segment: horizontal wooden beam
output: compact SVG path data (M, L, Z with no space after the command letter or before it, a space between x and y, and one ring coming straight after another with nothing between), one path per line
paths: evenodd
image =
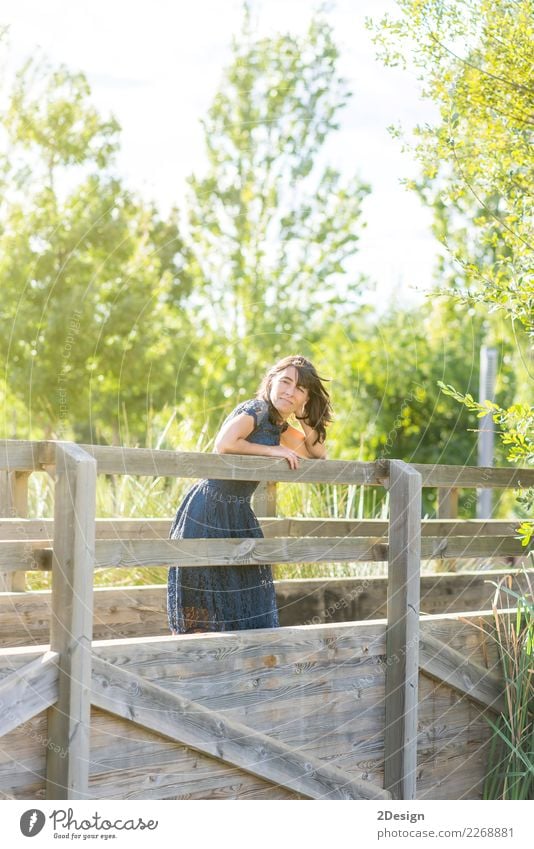
M283 563L343 562L382 562L388 559L388 546L386 540L369 537L316 537L306 536L301 538L291 537L269 537L262 539L223 538L219 539L96 539L95 568L121 567L125 568L176 564L189 567ZM424 537L421 542L421 556L423 560L456 558L454 559L523 557L529 552L516 537L491 536L478 538L460 537L436 538ZM32 540L26 542L0 541L0 570L7 572L20 570L33 571L48 571L52 568L51 549L43 547L43 540Z
M422 632L420 636L419 647L419 668L432 677L448 685L483 706L489 708L498 713L503 712L506 707L502 678L498 675L472 662L462 654L448 646L438 639Z
M57 701L59 673L58 665L59 653L47 650L44 654L16 670L0 681L0 736L4 735L31 719L42 711L47 709Z
M387 577L332 578L321 578L274 581L280 622L284 626L326 623L357 622L386 617L385 605ZM166 584L155 585L116 587L97 587L94 591L94 640L168 635ZM497 582L511 570L479 570L425 575L421 577L421 609L425 615L487 609L491 607ZM0 593L0 646L40 645L49 643L50 591ZM528 572L513 570L513 588L517 593L528 593Z
M50 463L55 463L55 449L46 447L54 444L36 441L18 440L0 440L0 470L13 471L25 471L42 470L47 460Z
M382 485L387 483L389 463L386 459L369 462L330 460L302 460L297 474L288 469L286 461L245 455L218 455L214 453L173 451L84 444L79 446L97 460L98 473L238 480L321 482L344 484ZM423 487L512 488L527 488L534 485L534 469L520 468L504 468L411 463L412 467L421 474ZM55 464L55 445L64 443L57 441L0 440L0 470L17 471L41 470Z
M370 782L359 781L339 769L240 723L231 720L223 713L211 710L196 702L188 700L143 678L93 655L92 703L100 708L240 769L313 799L391 799L391 794Z
M178 563L185 566L228 565L244 565L265 563L312 562L330 561L334 562L380 560L387 559L387 549L379 540L335 537L331 538L307 538L302 539L288 538L262 539L193 539L142 541L113 541L101 540L96 542L96 563L97 567L169 564Z
M422 464L412 463L411 466L421 474L423 487L433 487L488 488L526 488L534 486L534 469L520 468L500 468L490 467Z
M303 536L322 537L349 536L356 537L388 537L388 522L381 520L335 519L317 517L312 519L304 518L260 518L259 523L266 537L299 537ZM519 520L479 520L432 519L422 521L422 537L448 537L515 536ZM167 539L173 518L146 518L142 519L102 518L96 520L95 531L96 539ZM24 541L42 540L51 541L53 537L53 519L0 518L0 540Z
M444 558L470 559L476 557L483 557L489 559L507 557L525 557L531 548L524 547L519 539L509 536L492 536L480 537L445 537L441 538L423 537L421 545L421 557L426 560Z

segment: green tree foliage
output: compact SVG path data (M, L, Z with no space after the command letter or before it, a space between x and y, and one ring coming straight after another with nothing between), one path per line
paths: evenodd
M450 251L441 271L457 297L465 303L480 303L492 312L501 311L512 320L508 338L518 340L513 365L518 374L515 403L507 407L493 406L494 417L502 429L504 443L512 447L508 458L525 464L534 461L532 431L534 416L529 389L532 379L532 341L534 337L534 279L532 272L534 169L532 100L533 96L532 59L534 51L534 0L457 0L445 5L439 0L399 0L400 19L385 18L376 29L376 41L387 64L406 64L408 57L416 66L426 94L439 108L440 120L434 125L417 126L415 151L422 165L421 180L413 185L436 212L436 231ZM480 407L463 391L449 387L450 392L482 415L488 412L487 406Z
M532 147L532 54L534 46L534 0L456 0L446 5L437 0L398 0L402 18L394 21L387 17L381 22L376 41L384 46L383 57L388 63L406 62L405 53L410 55L424 84L424 94L438 105L441 120L436 124L416 127L416 152L421 162L427 200L441 203L449 211L442 234L443 241L450 244L456 270L462 269L461 282L472 286L472 295L507 311L512 318L521 320L528 331L533 332L534 281L529 277L533 238L531 208L534 185L534 155ZM462 225L470 230L456 252L453 236ZM478 255L479 262L470 261Z
M6 436L73 436L81 440L136 440L144 438L148 408L161 406L175 395L175 363L189 339L188 325L179 304L190 290L186 274L180 269L185 257L175 213L163 221L154 208L129 193L113 172L113 158L119 144L119 128L115 120L102 120L92 103L86 77L31 60L18 72L4 118L7 141L2 158L7 187L0 209L0 280L5 331L0 341L0 351L11 393L28 408L28 428L23 435L8 414L4 426Z
M440 391L438 382L448 375L467 392L478 386L479 352L482 320L474 309L469 317L460 305L442 300L408 308L395 307L378 316L367 309L343 323L330 325L323 338L326 371L333 375L337 414L332 433L336 456L346 459L402 459L408 462L454 464L472 464L476 462L476 413L450 404ZM435 507L435 491L424 490L424 510L431 515ZM471 503L473 499L465 498L461 505Z
M202 358L199 373L205 396L215 404L223 396L234 396L239 389L250 394L268 363L298 349L320 361L316 345L339 303L354 303L362 280L351 260L357 250L362 201L370 189L356 178L345 183L337 170L326 163L324 145L337 127L337 115L350 96L337 71L338 52L328 23L315 19L304 38L287 35L258 39L252 35L247 15L243 32L233 46L233 57L204 122L207 166L203 176L190 178L189 211L191 261L190 270L195 286L191 309L211 357Z

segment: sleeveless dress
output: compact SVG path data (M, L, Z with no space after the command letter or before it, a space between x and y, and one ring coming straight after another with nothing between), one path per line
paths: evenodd
M190 567L173 566L169 568L167 599L169 629L179 633L190 633L197 630L210 631L229 631L259 628L273 628L279 625L271 565L220 566ZM205 479L197 482L187 491L179 507L169 534L170 539L244 537L261 539L264 535L250 504L252 495L260 482ZM225 420L224 424L241 412L253 416L255 427L246 440L254 444L280 445L280 436L288 424L276 425L269 420L269 404L261 399L252 399L240 403Z

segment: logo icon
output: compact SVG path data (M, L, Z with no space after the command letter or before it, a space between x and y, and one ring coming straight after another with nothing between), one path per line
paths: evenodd
M20 819L20 828L23 835L27 837L32 837L40 833L45 823L45 815L41 810L35 809L30 809L23 813Z

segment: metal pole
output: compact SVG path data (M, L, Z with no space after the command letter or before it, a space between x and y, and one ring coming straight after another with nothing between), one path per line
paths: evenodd
M494 402L495 394L495 386L497 367L497 349L483 346L481 347L480 358L479 402L482 403L487 400ZM481 418L478 436L478 465L486 468L494 465L494 437L495 429L492 414L490 413ZM478 489L477 494L477 519L492 518L492 489Z

